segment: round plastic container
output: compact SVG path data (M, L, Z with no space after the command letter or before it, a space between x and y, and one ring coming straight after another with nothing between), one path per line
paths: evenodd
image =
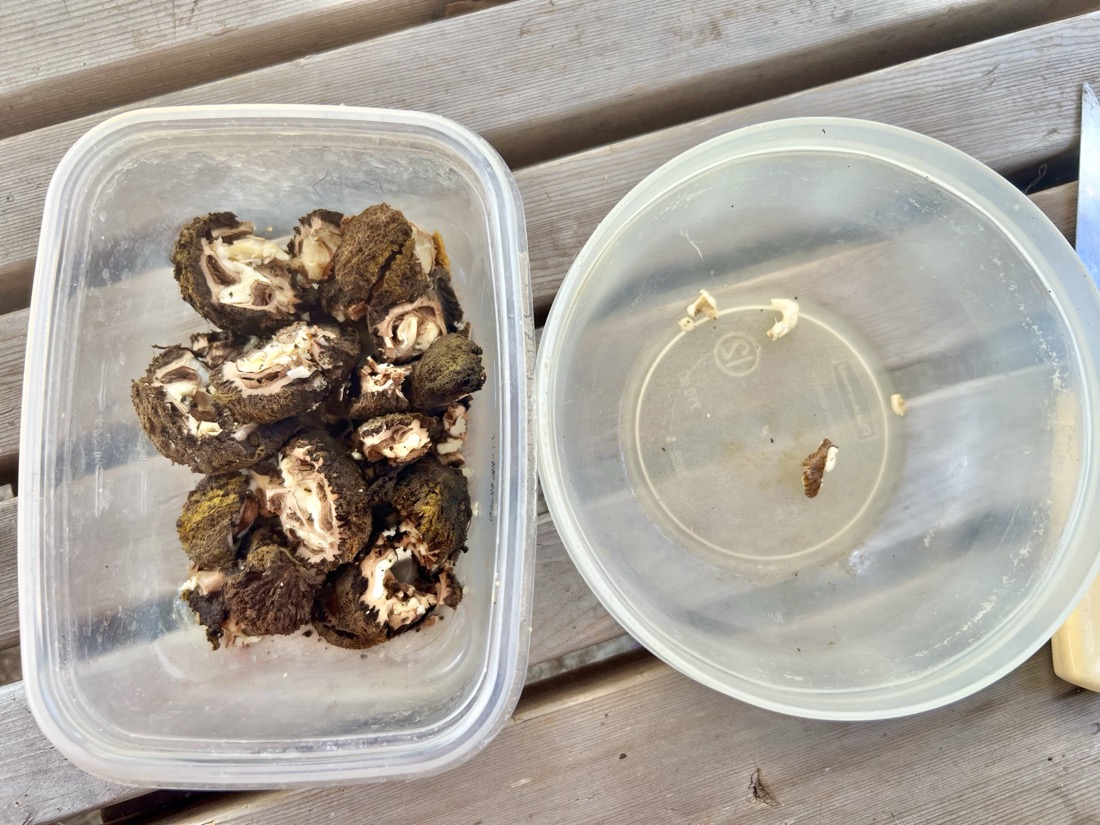
M529 385L533 355L525 231L518 193L508 169L484 140L448 120L410 112L310 106L219 106L136 111L110 120L83 136L60 163L48 190L31 307L22 413L19 531L21 627L28 704L49 740L79 767L118 783L166 787L211 788L317 785L438 772L471 756L487 743L508 717L522 686L528 646L534 543L534 468ZM167 256L181 225L197 214L230 209L276 236L289 233L298 217L320 206L353 213L384 199L446 239L454 285L484 356L489 381L472 402L466 456L476 513L457 572L466 586L464 601L445 621L362 653L330 647L314 637L271 637L252 647L212 651L177 593L188 568L174 529L180 506L198 477L160 456L142 434L130 401L130 381L142 374L156 344L173 344L208 326L179 296Z
M768 709L826 719L879 719L929 709L965 696L1008 672L1048 639L1094 576L1100 544L1096 455L1098 294L1069 245L1035 206L990 169L944 144L901 129L849 119L796 119L750 127L707 142L669 162L632 190L603 221L574 263L550 314L537 362L540 470L550 511L576 566L613 616L653 653L704 684ZM827 438L838 446L835 465L813 499L804 494L802 462ZM799 322L783 337L770 338L774 298L797 301ZM689 332L677 324L703 288L716 298L718 320L698 316ZM891 407L895 394L908 405L902 416Z

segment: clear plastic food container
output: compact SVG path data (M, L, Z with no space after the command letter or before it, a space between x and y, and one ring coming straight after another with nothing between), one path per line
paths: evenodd
M1100 297L1066 240L1027 198L982 163L925 136L864 120L808 118L759 124L709 141L672 160L638 185L607 216L576 259L551 310L538 356L540 474L551 515L576 565L611 614L650 650L702 683L766 708L829 720L882 718L927 710L971 693L1009 671L1049 639L1095 575L1100 544L1100 466L1096 463ZM815 498L805 495L802 462L827 438L840 449ZM716 319L698 314L687 332L678 324L702 289L717 301ZM773 298L794 301L801 313L781 338Z
M167 787L210 788L312 785L429 774L452 766L476 753L502 726L522 687L528 647L534 543L534 466L529 389L533 352L525 231L519 195L507 167L484 140L448 120L420 113L323 106L213 106L142 110L116 117L90 131L66 154L49 186L36 271L27 350L21 440L19 547L23 660L29 706L49 740L80 768L118 783ZM228 209L277 235L288 234L298 217L319 206L353 213L384 200L445 238L455 286L484 356L489 380L472 404L466 457L475 516L457 572L467 587L462 605L442 623L363 652L333 648L313 637L272 637L250 647L213 651L177 592L187 566L174 529L180 505L199 477L161 457L143 436L130 403L130 384L155 353L151 345L175 343L209 326L180 299L167 257L180 225L197 214Z

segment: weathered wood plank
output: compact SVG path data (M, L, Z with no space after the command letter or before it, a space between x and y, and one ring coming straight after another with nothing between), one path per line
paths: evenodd
M546 516L539 526L536 556L536 571L529 664L533 666L623 635L622 627L608 614L577 572L552 522Z
M23 367L29 310L21 310L16 312L0 315L0 390L0 480L14 475L18 450L20 409L23 377Z
M218 102L332 103L416 108L447 115L485 134L515 167L806 87L807 78L823 83L1100 5L1100 0L885 0L873 4L791 3L781 0L759 0L751 9L725 0L698 0L689 7L650 0L517 0L506 5L399 32L360 44L142 101L142 106ZM553 212L562 232L586 235L617 197L663 160L716 131L760 118L814 112L847 113L927 124L930 134L943 134L1011 166L1022 158L1044 157L1074 142L1078 81L1100 64L1099 19L1086 16L1008 40L994 40L965 57L933 58L898 74L875 74L861 80L685 128L650 142L605 150L597 163L577 163L571 188L530 189L529 210L546 197L558 198ZM0 237L0 310L19 307L26 298L46 185L59 159L77 137L117 109L0 141ZM557 267L574 253L566 239L551 238Z
M19 640L17 581L17 550L16 529L17 499L0 500L0 650L17 645Z
M18 134L137 100L298 58L428 22L446 13L447 0L247 0L233 3L199 0L166 3L153 0L121 0L108 6L98 0L43 0L7 7L0 42L0 138Z
M1066 825L1100 818L1100 797L1093 792L1100 763L1100 742L1094 721L1100 714L1100 695L1078 691L1053 676L1046 647L1014 673L979 694L947 708L914 717L875 723L829 723L797 719L762 711L705 688L651 660L634 658L617 672L599 673L570 689L520 702L515 723L473 761L451 772L415 783L415 811L419 821L438 823L585 823L608 822L772 823L1037 822ZM247 796L167 819L163 825L235 825L297 823L330 812L364 812L375 825L407 822L410 785L388 785ZM753 797L749 779L757 769L774 806Z
M1071 244L1075 244L1076 228L1076 212L1078 187L1077 183L1073 182L1032 194L1030 198L1055 224Z
M94 778L76 768L49 745L39 730L27 707L22 682L0 687L0 729L4 738L0 751L0 825L23 825L50 822L141 794L143 789L123 788Z
M951 144L1004 173L1075 148L1079 138L1081 80L1100 77L1100 15L1090 15L916 61L857 78L803 92L518 171L528 225L533 293L536 311L545 313L573 259L600 221L635 184L666 161L701 142L736 128L771 119L810 115L862 117L913 129Z

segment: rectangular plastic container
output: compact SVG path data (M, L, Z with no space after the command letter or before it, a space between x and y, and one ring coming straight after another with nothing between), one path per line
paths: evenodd
M522 687L528 649L534 545L535 481L530 405L533 347L525 230L518 192L507 166L483 139L450 121L422 113L338 107L264 105L148 109L113 118L81 137L58 166L47 195L31 308L22 411L19 531L20 594L24 673L29 705L46 736L82 769L118 783L159 787L226 788L316 785L429 774L456 765L482 748L503 725ZM229 209L274 236L289 234L298 217L320 206L352 213L384 200L446 240L455 288L484 356L489 381L472 403L466 457L475 516L457 572L467 587L463 604L443 622L364 652L336 649L311 636L273 637L251 647L212 651L177 592L188 565L174 530L179 508L198 476L160 456L142 434L130 402L130 385L154 355L153 345L173 344L210 326L180 299L167 256L181 225L196 214Z

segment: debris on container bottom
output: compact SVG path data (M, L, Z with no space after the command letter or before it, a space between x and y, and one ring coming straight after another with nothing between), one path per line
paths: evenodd
M907 411L907 404L902 395L898 393L893 393L890 398L890 405L893 412L900 417L905 415Z
M822 485L824 474L834 469L838 448L826 437L816 450L804 459L802 463L803 470L802 477L805 495L809 498L816 497Z
M776 341L787 334L797 325L799 318L799 304L794 300L779 298L774 298L770 301L772 310L781 313L781 317L767 332L768 337Z
M699 295L692 303L687 306L687 313L689 318L694 319L700 314L712 320L717 320L718 316L716 301L710 293L705 290L700 290Z

